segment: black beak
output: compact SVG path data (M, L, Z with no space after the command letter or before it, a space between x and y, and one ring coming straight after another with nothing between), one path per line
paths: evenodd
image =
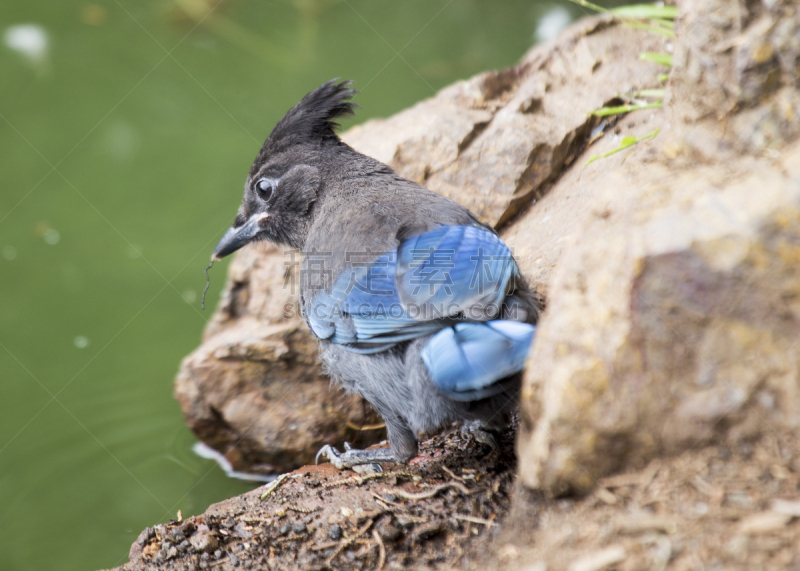
M229 228L224 235L216 247L211 257L212 261L218 261L236 251L252 241L261 230L260 222L269 216L265 213L261 213L251 216L242 226Z

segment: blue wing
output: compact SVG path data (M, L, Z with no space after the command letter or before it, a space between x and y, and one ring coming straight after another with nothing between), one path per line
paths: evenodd
M505 296L509 280L519 272L507 246L491 231L469 226L440 226L433 230L402 242L395 251L384 254L366 264L354 267L337 278L330 292L319 292L311 302L308 318L314 334L357 352L369 353L382 351L400 342L432 334L421 355L435 385L445 394L456 400L469 401L489 397L504 390L496 381L522 370L536 328L525 323L496 319Z
M508 281L519 272L509 249L494 233L485 229L469 226L439 226L433 230L402 242L395 251L384 254L369 263L350 269L337 278L330 292L319 292L310 303L308 317L311 328L317 336L362 352L381 351L399 342L435 333L452 322L455 318L482 321L496 317L505 296Z

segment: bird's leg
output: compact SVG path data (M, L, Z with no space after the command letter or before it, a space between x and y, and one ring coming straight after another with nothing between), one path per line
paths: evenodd
M461 432L462 436L467 437L472 436L477 441L491 447L494 452L499 452L499 447L496 439L492 431L486 427L479 421L469 421L461 425Z
M321 456L328 459L337 469L342 469L351 468L361 473L368 472L378 472L382 471L379 462L398 462L391 448L382 448L366 450L353 449L348 442L344 442L345 452L340 452L335 448L329 445L323 446L316 455L315 462L318 463ZM368 467L366 470L360 469L364 467Z
M382 471L379 463L404 463L416 456L418 449L415 435L403 422L395 417L387 415L383 417L386 423L387 437L391 448L381 448L365 450L353 449L348 442L344 443L345 452L341 452L329 445L323 446L317 454L316 460L318 463L320 457L325 457L338 469L350 468L360 473L377 472Z

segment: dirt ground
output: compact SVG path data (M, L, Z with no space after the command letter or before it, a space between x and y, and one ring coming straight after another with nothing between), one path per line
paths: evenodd
M600 481L595 493L584 499L532 500L527 503L527 513L513 514L490 557L453 563L453 567L468 569L537 569L583 571L606 569L632 570L649 569L697 570L706 569L800 569L800 509L798 444L795 439L772 432L756 441L743 443L732 449L723 445L691 449L674 458L657 460L637 471L613 476ZM527 541L521 541L523 530L528 532Z
M471 547L499 529L497 523L509 509L514 473L513 429L500 436L498 452L455 431L425 441L419 455L406 466L386 466L384 472L363 477L351 471L340 472L329 464L305 467L246 494L211 506L206 514L145 529L131 549L131 562L122 569L231 569L235 567L265 569L389 569L430 568L460 561Z
M567 569L571 571L661 569L800 569L800 450L795 439L773 432L757 440L730 448L723 445L691 449L674 458L655 461L641 469L601 480L594 494L584 498L549 498L514 489L513 429L501 436L499 453L454 431L424 442L419 456L407 466L386 469L382 474L363 477L350 471L338 472L328 464L303 468L249 493L211 506L206 514L145 529L131 548L131 562L121 568L126 571L153 569L187 570L192 569L506 569L532 571ZM517 493L521 500L510 514L511 497Z

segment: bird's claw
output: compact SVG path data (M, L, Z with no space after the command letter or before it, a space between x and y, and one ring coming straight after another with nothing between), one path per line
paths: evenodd
M463 436L471 435L476 441L489 446L494 453L499 453L500 449L494 434L490 431L482 427L481 425L473 423L466 423L468 424L462 425L461 432Z
M343 459L344 454L339 452L336 448L326 444L318 451L314 463L319 464L320 457L324 457L339 470L349 467ZM345 444L346 448L347 444Z
M381 465L377 463L369 463L371 464L356 465L352 466L352 470L364 476L375 474L378 474L383 472Z
M332 462L334 456L338 455L338 452L331 446L326 444L318 451L315 457L315 465L318 465L320 457L323 456L327 458Z
M315 458L315 464L319 463L320 458L325 458L335 467L340 470L350 468L361 474L369 474L383 472L382 468L378 462L395 462L391 449L360 450L352 448L349 443L345 442L344 444L345 452L339 452L336 448L329 445L325 445L320 449Z

